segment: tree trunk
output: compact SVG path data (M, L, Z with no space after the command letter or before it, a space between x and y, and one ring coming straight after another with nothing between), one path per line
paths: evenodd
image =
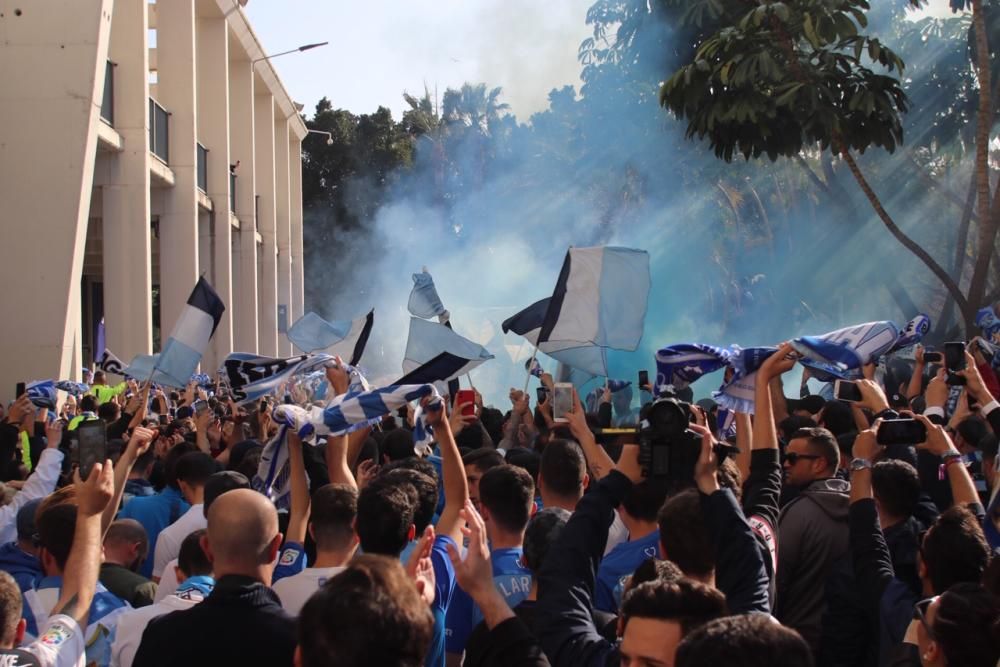
M993 250L993 242L997 232L997 217L993 214L999 202L993 202L990 191L988 156L990 133L993 118L992 107L992 91L989 48L982 0L972 0L976 66L977 77L979 84L979 102L977 113L975 168L976 176L978 230L976 258L969 287L968 301L962 309L967 336L973 331L976 310L983 305L989 267Z
M881 202L863 175L850 152L845 147L839 146L841 155L847 164L857 183L868 199L879 218L895 238L922 261L941 281L955 299L964 315L968 308L968 304L957 284L947 272L918 244L903 232L885 210Z
M967 251L970 222L974 214L973 212L976 194L977 180L974 172L969 185L965 204L963 208L963 215L959 225L956 241L954 258L951 270L951 275L960 286L965 263L965 256ZM952 299L946 299L945 304L935 330L940 333L944 331L950 324L953 314L955 303Z

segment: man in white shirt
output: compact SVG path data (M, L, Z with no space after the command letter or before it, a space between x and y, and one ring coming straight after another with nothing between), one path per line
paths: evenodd
M272 587L281 600L283 608L290 614L297 616L308 599L330 578L341 572L354 556L358 542L353 526L357 511L357 491L343 484L332 484L320 488L312 497L312 508L308 530L316 543L316 563L297 574L275 581ZM278 565L298 560L303 545L287 541Z
M207 527L206 510L204 506L205 487L208 480L218 469L218 465L210 455L199 451L183 455L176 463L176 476L182 493L185 499L191 506L189 510L161 532L156 542L152 577L154 581L159 582L169 561L177 557L183 540L191 533Z
M101 552L101 516L115 492L111 461L95 464L89 478L84 482L76 478L75 491L77 506L73 542L64 570L59 597L39 629L38 638L29 644L14 649L24 639L27 622L21 617L22 603L20 591L14 579L6 573L0 571L0 657L11 663L37 664L43 667L59 667L82 666L84 662L85 642L82 628L87 626L90 609L96 591Z
M155 604L126 612L120 617L111 656L111 667L131 667L145 628L152 619L170 612L189 608L201 602L213 590L212 566L201 545L201 539L206 533L205 528L191 533L182 542L174 575L179 583L176 591Z

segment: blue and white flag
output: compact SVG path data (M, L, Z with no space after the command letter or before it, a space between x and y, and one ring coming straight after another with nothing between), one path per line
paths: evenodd
M204 277L200 277L163 348L156 363L156 368L171 378L182 380L181 384L172 386L184 387L188 378L193 375L225 311L225 306L215 291Z
M982 331L983 337L992 342L998 342L997 337L1000 332L1000 318L997 314L994 306L988 306L978 310L975 319L975 324Z
M757 372L764 361L776 352L778 348L770 347L741 348L733 344L729 350L727 365L733 369L733 374L729 381L724 383L718 392L713 392L713 397L722 409L749 414L755 414L755 393Z
M190 381L198 386L203 387L209 387L215 384L212 379L208 374L202 373L196 374L191 376Z
M583 401L583 403L586 413L591 414L597 414L605 388L603 386L599 386L592 389L586 396Z
M144 382L150 379L157 385L179 388L185 388L189 379L176 378L159 368L159 360L161 355L157 354L151 355L141 355L136 355L126 368L119 372L123 375Z
M525 363L525 368L531 376L541 378L543 371L541 365L536 358L529 358Z
M34 406L39 409L46 408L50 410L55 410L57 406L57 389L53 380L46 380L29 383L26 387L26 392L29 399Z
M855 371L874 360L891 349L899 338L899 329L894 323L887 321L878 321L848 327L819 336L807 336L794 339L790 343L795 350L804 357L802 364L820 372L820 379L825 379L822 375L828 375L848 380L850 371Z
M893 352L907 348L921 342L923 338L929 331L931 327L931 321L928 315L922 314L918 314L903 327L898 338L889 351Z
M537 338L538 345L551 341L574 342L578 345L592 345L634 352L642 338L648 298L651 283L648 253L642 250L614 247L569 248Z
M485 362L494 358L484 347L461 336L448 326L413 317L410 321L409 333L402 367L404 373L409 374L444 353L466 360L459 368L450 369L451 374L445 377L437 378L433 381L448 381L465 374Z
M227 380L234 398L238 404L251 403L278 392L284 384L298 374L307 374L323 369L335 360L328 355L304 355L288 358L268 358L246 353L233 353L226 358L220 371Z
M502 323L502 330L506 333L512 332L522 336L545 354L565 365L578 370L587 375L588 380L594 376L607 376L606 350L602 347L571 341L547 341L539 344L538 338L552 299L548 298L539 301L510 317Z
M125 366L124 362L111 352L108 348L104 348L103 353L97 363L97 367L104 372L123 376ZM89 369L83 369L86 371Z
M84 395L91 389L87 384L73 381L54 381L55 388L77 397Z
M578 389L598 376L580 367L560 361L557 365L554 380L555 383L568 383L572 384ZM592 350L604 352L604 348L577 348L580 350Z
M435 287L433 279L424 267L421 273L412 274L414 285L408 300L408 310L413 316L427 320L438 316L442 322L448 320L448 312L444 307Z
M731 410L720 408L717 412L717 417L716 421L718 438L729 441L736 439L736 425L735 421L736 413Z
M287 333L287 337L297 348L306 353L321 352L334 356L339 356L347 363L354 366L359 364L371 333L374 317L374 309L365 316L351 321L341 321L329 322L312 312L307 313L294 323Z
M675 391L683 389L703 376L719 370L727 364L732 353L729 349L703 344L689 344L683 343L665 347L656 352L657 377L654 391L658 396L665 387L672 386Z
M632 385L631 381L623 380L618 380L610 379L606 382L608 387L612 393L617 393Z
M352 426L377 420L411 402L430 396L432 401L441 401L440 396L432 384L419 384L415 385L395 385L363 392L351 392L334 398L323 412L323 423L331 434L337 435L349 432ZM421 414L421 420L414 419L420 424L414 428L415 447L425 452L433 440L433 430L426 422L425 415Z
M289 458L287 440L289 432L297 433L302 441L304 447L314 445L315 428L311 421L309 412L297 406L281 404L275 407L272 413L272 418L279 427L278 432L274 438L266 444L261 454L258 470L251 481L252 487L269 498L279 510L288 509L290 505L291 478L291 466Z

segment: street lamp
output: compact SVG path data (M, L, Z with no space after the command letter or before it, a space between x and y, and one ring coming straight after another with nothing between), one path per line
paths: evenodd
M315 130L310 129L306 133L313 133L325 135L327 136L327 142L326 140L327 145L334 145L334 140L331 132Z
M315 43L303 45L294 49L266 56L252 60L252 65L258 62L297 52L302 52L327 45L330 42L324 42L320 43Z

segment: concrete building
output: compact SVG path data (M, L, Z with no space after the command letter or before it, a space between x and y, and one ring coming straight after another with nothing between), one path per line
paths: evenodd
M135 354L155 352L170 331L199 275L205 274L228 307L202 367L210 372L233 349L270 355L291 354L291 346L278 331L303 313L301 142L308 130L236 0L0 0L0 290L0 398L11 398L16 381L75 378L94 360L97 323L104 318L107 346L126 362Z

